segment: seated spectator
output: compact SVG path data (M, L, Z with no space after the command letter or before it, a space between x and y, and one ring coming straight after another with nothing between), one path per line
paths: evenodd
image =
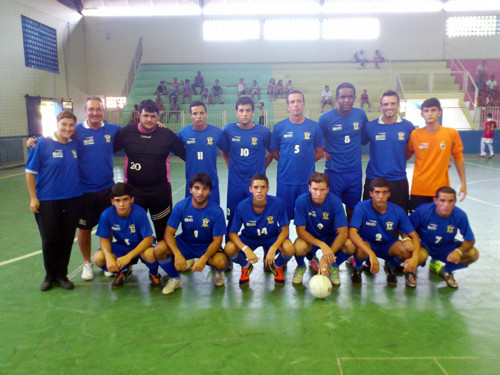
M210 104L210 96L207 88L203 88L205 89L201 92L201 101L205 104Z
M326 104L329 104L333 110L334 105L333 104L332 97L332 93L330 90L328 85L327 84L321 94L321 106L322 106L321 110L322 114L324 112L324 108Z
M257 107L259 110L259 119L258 123L265 126L265 119L264 104L265 103L261 102L257 105Z
M497 82L495 78L495 75L491 75L489 80L486 83L487 89L489 94L492 93L490 94L496 95L497 91L498 93L497 86Z
M176 117L176 121L174 122L178 123L179 122L179 118L180 110L181 110L180 106L177 102L177 97L174 97L171 105L170 108L167 120L167 124L170 121L171 117L175 115Z
M378 63L380 63L385 62L385 58L381 55L381 52L377 49L375 52L374 57L373 55L373 60L377 70L379 67Z
M371 105L368 94L366 89L364 89L362 94L361 95L360 100L361 98L361 103L360 108L363 109L363 107L366 103L368 106L368 111L371 111Z
M169 101L171 103L173 102L173 98L174 96L177 102L178 96L180 93L179 88L179 84L177 80L177 77L174 77L173 82L165 82L166 84L170 84L171 86L171 91L168 95Z
M226 87L237 87L238 89L238 98L243 95L247 95L248 93L247 85L244 82L244 78L240 78L238 83L233 85L229 85Z
M160 81L160 85L157 88L154 94L155 95L163 95L167 96L167 89L165 85L165 81Z
M365 68L364 67L367 61L365 56L364 54L364 50L362 49L360 50L355 52L354 56L353 57L353 62L356 63L360 63L359 69Z
M278 97L283 98L284 96L284 92L285 92L284 88L283 81L280 79L277 84L276 88L277 96L280 96Z
M191 94L191 89L190 80L188 79L186 79L184 84L182 88L182 100L183 100L182 104L185 104L185 97L187 96L189 99L189 104L191 104L192 95Z
M288 80L288 82L286 88L286 97L288 97L289 92L294 90L294 89L293 85L292 80Z
M219 84L219 80L217 79L215 80L215 84L212 88L211 100L211 104L215 104L215 97L218 97L219 99L219 104L224 104L224 102L222 100L222 88Z
M274 78L271 78L268 85L267 92L269 96L269 100L276 100L277 96L277 90L276 83Z
M257 96L260 101L260 88L256 80L253 80L253 83L250 89L250 96L252 97L252 101L254 99L254 95L258 95Z
M194 94L197 95L196 87L200 87L200 93L204 91L205 86L204 83L204 79L201 75L201 72L199 71L198 70L197 75L194 80L194 82L191 87Z
M487 64L486 60L482 60L481 64L477 66L477 68L475 74L476 80L480 80L481 79L484 81L488 78L487 67L486 63Z

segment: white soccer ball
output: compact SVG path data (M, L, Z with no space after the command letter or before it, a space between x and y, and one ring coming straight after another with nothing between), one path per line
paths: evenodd
M332 290L332 284L327 276L321 275L315 275L310 279L309 286L309 290L312 295L316 298L323 299L330 295Z

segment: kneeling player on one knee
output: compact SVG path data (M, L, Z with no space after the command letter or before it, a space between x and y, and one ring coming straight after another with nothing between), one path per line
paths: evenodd
M243 268L240 279L240 285L245 285L249 283L249 277L255 264L259 259L253 250L262 246L264 250L264 264L270 267L274 274L276 284L284 284L283 267L295 253L295 247L288 238L289 232L289 223L284 202L279 198L268 195L269 185L267 177L262 174L256 174L251 178L249 190L252 195L238 204L233 220L229 229L229 239L224 250L228 257ZM238 234L242 226L243 230Z
M223 212L220 206L208 200L212 187L212 181L206 173L198 173L192 177L189 184L191 196L177 203L174 207L167 224L164 240L159 242L155 248L155 255L160 265L170 277L164 289L162 294L171 294L183 284L178 271L185 271L187 266L186 260L198 258L190 269L194 272L202 272L208 263L215 271L214 282L216 286L224 286L225 278L223 271L227 265L227 257L220 251L223 236L226 232L226 226ZM182 225L182 233L176 236L177 228Z
M437 191L433 202L419 206L410 217L411 221L420 237L422 246L426 248L432 259L429 268L444 279L448 286L454 288L458 287L453 275L453 271L464 268L477 260L479 256L478 250L474 247L475 239L466 214L463 210L455 206L456 202L456 191L450 187L441 187ZM459 242L456 237L459 230L464 240Z
M324 275L328 275L333 285L340 285L339 266L354 253L354 248L345 246L348 235L347 218L342 203L339 198L329 192L330 179L327 174L315 172L309 177L309 192L299 196L296 201L295 208L295 224L298 237L295 243L298 267L295 272L293 283L297 285L302 283L302 278L305 268L304 255L311 259L311 265L317 264L316 250L320 249L323 255L318 270L314 269Z
M153 287L161 287L161 282L157 270L157 266L152 247L154 240L150 223L145 210L135 204L131 186L125 183L117 183L111 189L113 197L111 201L112 206L103 211L100 218L96 235L100 237L100 248L94 255L94 263L106 271L117 274L115 281L111 284L113 288L121 287L126 279L130 276L131 272L129 265L137 263L139 255L150 271L150 277Z
M405 272L406 285L410 287L416 287L416 267L425 263L426 255L423 251L420 255L419 236L411 224L405 211L400 207L388 201L390 194L390 184L385 178L375 178L370 185L370 199L361 202L356 205L350 224L349 237L357 249L354 259L356 264L353 270L352 279L353 284L361 284L361 268L365 259L369 258L371 264L370 271L375 274L379 269L378 257L386 261L384 269L387 274L387 283L395 286L397 282L395 267L402 264ZM403 241L394 238L396 230L403 235Z

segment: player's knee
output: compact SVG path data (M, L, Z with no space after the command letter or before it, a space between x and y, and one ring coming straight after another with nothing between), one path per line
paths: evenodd
M300 256L305 256L307 253L308 252L309 244L305 241L300 238L297 238L295 241L294 245L295 249L295 255Z
M237 254L238 250L236 246L233 242L229 241L228 241L225 246L224 249L224 253L229 257L233 257Z
M282 252L285 257L292 257L296 252L294 244L289 240L285 240L282 246Z
M102 267L105 265L105 261L104 252L103 254L102 250L99 250L97 251L96 251L93 257L93 263L98 267Z
M364 259L369 257L365 254L366 253L359 248L356 248L355 253L354 252L355 257L359 258L360 259Z
M347 254L354 255L356 252L356 247L350 239L347 239L342 249L342 251L346 253Z
M422 266L423 265L424 265L428 257L428 253L426 249L421 247L419 251L419 259L418 264Z
M228 259L225 253L223 252L218 252L211 257L210 265L216 269L221 270L225 269L226 268L228 263Z
M155 248L151 247L147 249L141 254L141 258L145 261L149 263L154 263L156 260L154 253L154 249Z
M163 241L159 241L155 246L153 252L155 259L162 260L160 259L165 259L168 255L168 248L166 242L162 240Z
M479 252L476 248L472 247L467 253L468 257L467 262L467 264L471 264L477 261L479 257Z

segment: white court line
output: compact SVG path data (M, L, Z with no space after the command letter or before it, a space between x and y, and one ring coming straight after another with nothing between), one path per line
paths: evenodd
M487 166L484 166L480 164L468 162L463 162L466 164L468 164L476 166L481 168L497 170L498 171L500 171L500 169L498 168L491 167Z
M339 360L434 360L438 359L445 360L469 360L492 359L500 359L500 358L494 357L469 356L460 357L456 356L444 357L433 357L435 356L428 357L425 356L421 357L338 357Z
M471 182L466 183L469 185L480 183L484 183L491 182L500 181L500 179L489 179L487 180L479 180Z
M438 358L434 358L434 361L437 365L443 372L446 375L448 375L447 371L444 369L437 359Z
M467 198L474 201L490 206L498 208L500 208L500 205L495 204L488 202L472 197L469 195L467 195Z
M343 375L343 373L340 362L340 358L337 358L337 362L340 374L341 375Z
M2 177L0 177L0 181L2 179L10 178L11 177L25 175L25 173L18 173L20 174L15 174Z

